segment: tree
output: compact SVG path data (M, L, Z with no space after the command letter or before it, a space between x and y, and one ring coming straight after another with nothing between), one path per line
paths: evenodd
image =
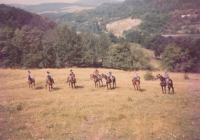
M186 69L190 69L192 67L193 63L190 55L189 54L189 50L187 49L183 50L181 47L174 45L168 45L165 49L162 55L162 61L161 63L163 67L167 68L172 71L184 71Z

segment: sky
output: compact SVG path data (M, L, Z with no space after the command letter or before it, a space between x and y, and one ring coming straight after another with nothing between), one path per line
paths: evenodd
M57 3L58 2L71 3L79 1L80 0L0 0L0 3L3 4L18 4L31 5L35 5L43 3Z
M76 2L81 0L0 0L0 4L16 4L31 5L35 5L43 3L57 3L58 2L71 3ZM123 0L118 0L121 1L125 1ZM109 0L107 1L111 1L113 0Z

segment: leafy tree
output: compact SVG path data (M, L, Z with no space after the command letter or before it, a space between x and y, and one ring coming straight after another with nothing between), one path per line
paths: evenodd
M33 29L30 27L28 26L24 26L23 25L22 30L17 29L15 32L13 39L12 37L12 42L13 46L17 48L19 51L19 55L18 53L20 60L21 58L20 64L21 66L28 67L38 67L40 60L41 59L39 53L42 49L42 41L43 35L44 33L40 30L35 28Z
M172 71L182 71L186 69L191 69L193 64L191 57L189 54L189 50L187 49L183 50L181 47L174 45L168 45L165 49L162 55L162 63L161 63L163 67L167 68Z

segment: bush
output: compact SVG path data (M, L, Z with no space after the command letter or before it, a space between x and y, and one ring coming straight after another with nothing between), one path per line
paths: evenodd
M148 71L144 76L144 79L147 80L153 80L154 78L151 72Z

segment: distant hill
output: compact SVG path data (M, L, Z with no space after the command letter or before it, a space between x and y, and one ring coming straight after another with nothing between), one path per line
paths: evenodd
M105 3L97 7L93 10L77 13L65 15L57 19L57 23L66 23L68 24L77 30L86 30L94 33L98 33L103 32L107 30L106 26L110 23L120 20L125 19L130 17L142 20L141 24L133 28L144 33L158 34L156 33L165 34L199 34L200 32L200 1L194 0L127 0L121 3Z
M37 5L25 5L13 4L9 5L12 6L23 9L30 12L35 13L48 18L52 19L56 19L64 15L71 13L79 12L80 11L90 9L94 9L99 6L105 3L119 3L119 1L117 0L109 0L111 1L105 0L83 0L73 3L44 3Z
M44 17L39 16L39 15L28 12L21 9L10 6L9 6L2 4L0 6L0 15L1 13L0 20L0 27L4 28L5 27L9 27L13 29L17 29L17 28L21 29L24 25L27 25L33 28L37 27L38 29L42 30L46 30L55 26L57 24L52 20L50 20Z

